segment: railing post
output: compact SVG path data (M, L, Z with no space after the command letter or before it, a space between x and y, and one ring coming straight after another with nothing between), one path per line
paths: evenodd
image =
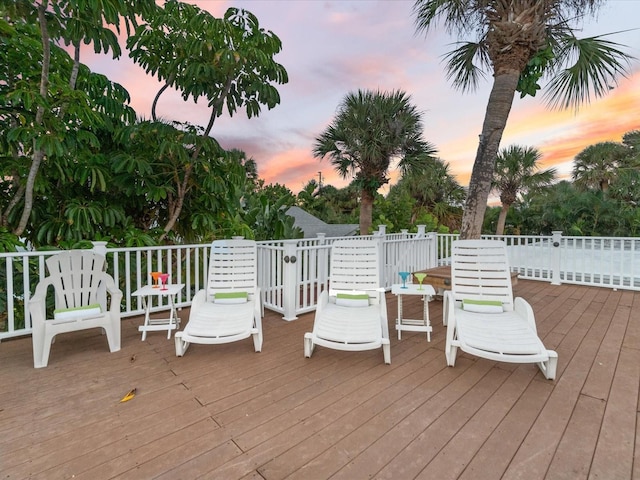
M105 241L91 241L91 242L93 246L92 250L93 252L102 256L105 258L104 264L103 268L105 272L108 271L108 263L106 258L107 254L107 242Z
M107 251L107 242L105 241L91 241L91 242L93 246L92 251L96 253L106 257Z
M417 229L416 238L421 238L425 236L426 226L427 225L417 225Z
M552 245L551 266L550 264L551 272L551 285L560 285L561 283L560 273L561 265L561 251L562 235L562 231L552 231Z
M437 232L430 232L425 236L429 239L428 242L428 264L427 268L432 268L437 267Z
M380 281L380 286L386 286L386 276L385 265L387 264L387 260L385 257L386 251L385 253L384 242L386 235L386 225L380 225L378 233L374 231L373 238L377 243L379 263Z
M318 265L317 280L318 284L315 286L317 297L318 298L323 290L328 286L329 266L328 249L324 248L318 249L317 258ZM318 245L326 245L326 233L317 233Z
M283 311L283 319L287 321L297 320L296 312L296 308L299 288L297 280L297 266L296 264L298 260L296 256L297 250L297 240L283 240L284 251L283 260Z

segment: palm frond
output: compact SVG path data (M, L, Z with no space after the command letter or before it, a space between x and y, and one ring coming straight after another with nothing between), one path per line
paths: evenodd
M454 34L456 33L465 34L476 29L481 24L482 10L477 4L468 0L416 0L413 7L413 14L415 18L416 30L426 32L430 29L435 28L440 21L448 33Z
M572 108L576 110L582 104L590 102L593 95L597 98L602 97L618 84L618 77L628 77L631 57L619 49L620 44L604 39L600 36L590 37L579 39L569 33L555 38L557 47L555 53L557 62L555 67L559 69L564 65L569 65L552 78L546 88L544 99L548 106L553 109L563 109Z
M470 42L457 42L460 46L444 55L446 62L447 79L453 82L454 87L458 88L464 92L476 90L480 79L484 79L486 75L484 71L481 67L473 63L475 58L482 67L488 66L490 62L487 52L482 43Z

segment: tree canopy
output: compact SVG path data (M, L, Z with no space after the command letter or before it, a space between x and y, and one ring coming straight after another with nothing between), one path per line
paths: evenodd
M448 0L416 0L414 4L415 23L418 31L425 32L440 26L458 38L472 38L456 41L456 47L445 56L447 76L457 88L473 90L484 76L490 72L493 83L486 110L465 204L461 233L462 238L479 238L492 182L496 157L516 92L526 95L536 95L543 77L547 77L545 97L549 106L557 108L576 108L593 97L605 96L611 85L616 85L619 77L627 75L629 56L620 50L618 45L599 36L579 39L575 36L577 22L585 15L595 13L603 2L599 0L568 0L546 1L533 0L511 1L494 0L472 1Z
M435 147L423 139L421 114L411 102L410 96L401 91L386 92L363 90L347 94L339 106L335 117L329 127L316 138L313 150L314 156L321 158L328 157L336 171L344 178L352 177L360 192L360 234L368 234L371 226L373 201L378 190L389 182L388 174L393 162L397 160L397 168L403 173L420 168L435 154Z
M138 245L164 241L206 240L236 234L253 235L256 217L250 194L260 195L255 186L257 171L234 152L225 152L209 134L224 105L231 116L242 106L249 117L258 115L262 105L273 108L281 101L274 85L287 82L287 71L272 58L282 49L278 36L261 28L256 17L248 11L230 8L220 20L204 13L196 7L171 0L161 7L152 0L65 0L54 2L0 1L0 157L2 161L0 168L0 226L34 246L45 245L70 247L84 240L107 240L116 244ZM115 34L125 25L132 58L193 101L205 96L213 112L207 126L183 124L169 120L141 121L129 105L129 92L103 75L93 74L80 60L80 45L89 44L98 53L122 54ZM171 80L170 69L178 73ZM154 50L163 44L166 50Z

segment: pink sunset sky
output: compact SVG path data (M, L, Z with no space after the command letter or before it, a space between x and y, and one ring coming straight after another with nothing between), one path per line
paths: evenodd
M454 89L446 79L442 58L456 40L442 30L416 35L412 12L413 0L345 0L341 1L303 0L247 0L235 1L204 0L192 2L219 18L230 6L247 9L256 15L262 28L273 31L283 42L283 50L275 58L289 73L289 83L278 87L282 102L272 110L263 109L259 117L250 119L240 110L232 119L225 115L216 121L212 134L225 149L238 148L256 161L260 177L267 183L283 183L295 193L322 171L323 183L343 187L350 181L339 178L327 160L321 161L311 155L314 141L333 119L337 107L347 93L361 89L405 91L423 114L424 138L437 147L439 157L449 163L460 184L468 184L491 84L487 78L474 93L463 93ZM620 141L623 133L640 128L640 62L634 59L629 78L622 78L605 98L595 100L578 111L549 111L540 98L515 99L501 148L513 144L536 147L543 152L542 167L557 167L561 178L570 178L573 157L587 146L604 141ZM579 37L621 32L606 38L627 46L623 51L640 59L640 29L640 4L639 0L609 0L600 11L598 17L583 24ZM124 56L118 62L104 56L95 56L86 48L82 59L92 70L102 73L127 88L132 98L132 105L140 117L150 118L151 103L161 85ZM184 102L177 93L165 93L158 104L158 114L164 118L206 125L210 114L205 103Z

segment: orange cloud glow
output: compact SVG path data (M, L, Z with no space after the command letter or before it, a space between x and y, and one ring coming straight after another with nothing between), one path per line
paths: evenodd
M636 72L627 79L622 80L619 85L606 96L580 108L577 113L572 111L551 111L538 101L514 99L514 103L501 144L501 149L513 144L536 147L543 153L541 168L558 167L560 179L565 179L570 176L571 164L575 156L586 147L601 142L609 141L620 142L624 133L634 130L640 129L640 72ZM475 133L464 135L449 143L442 145L440 156L451 165L452 171L461 184L468 185L478 143L478 138ZM482 127L478 122L477 131Z

